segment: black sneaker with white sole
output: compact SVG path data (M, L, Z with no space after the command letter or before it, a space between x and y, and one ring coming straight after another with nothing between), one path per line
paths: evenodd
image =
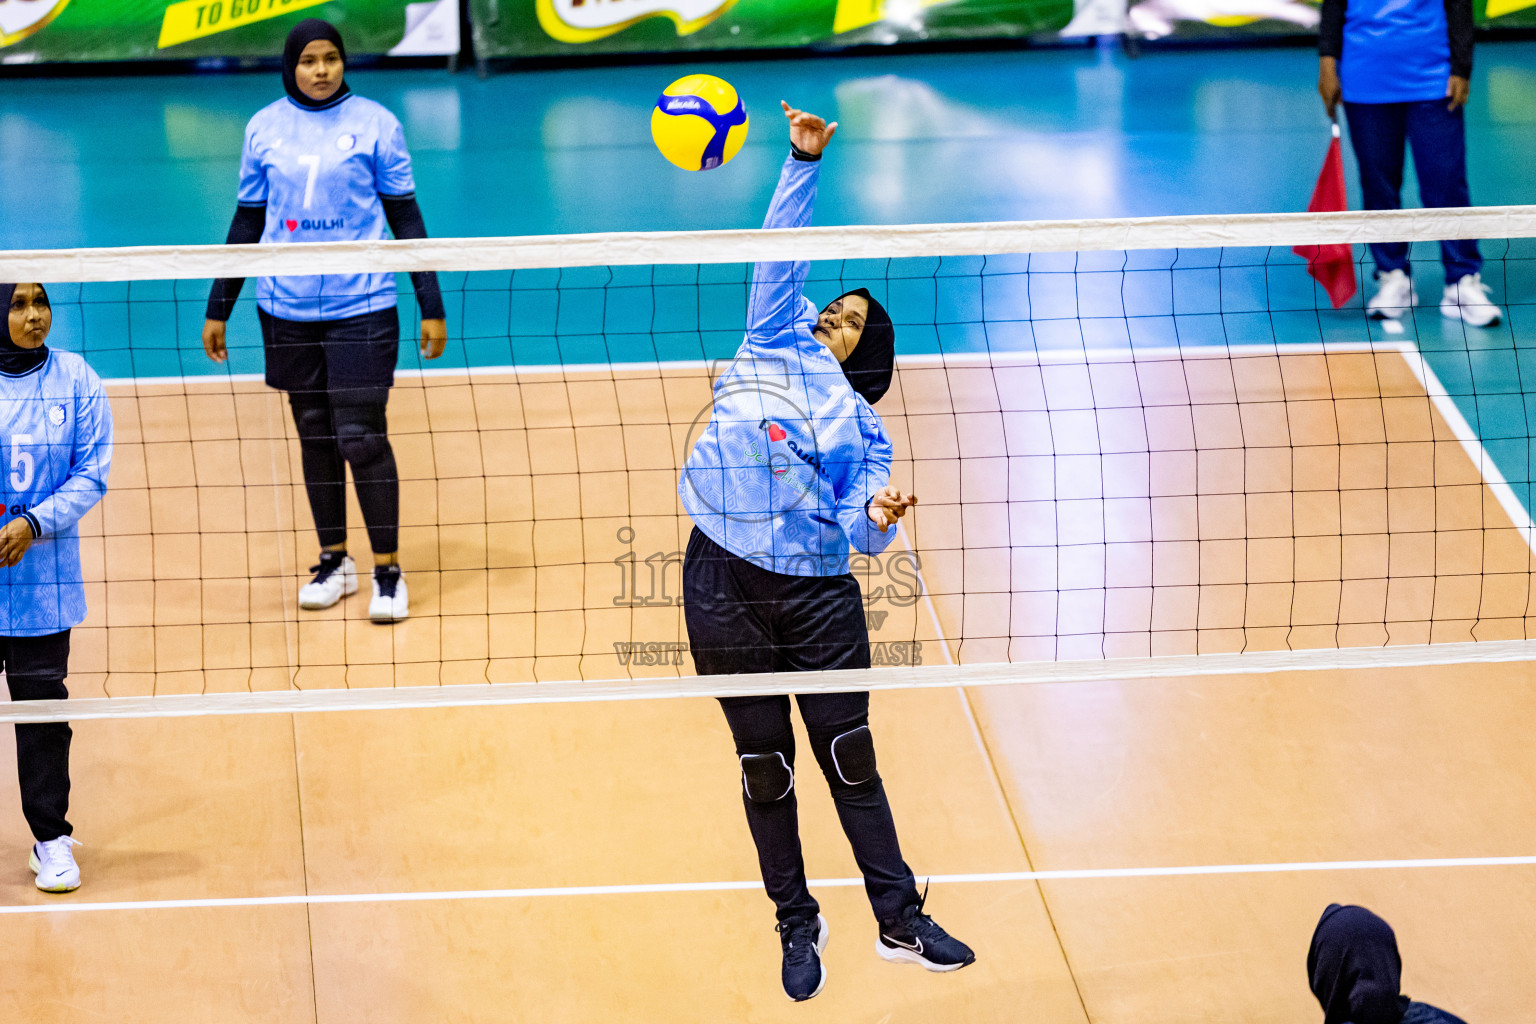
M826 982L826 971L821 959L828 937L828 925L819 913L815 918L793 917L775 926L780 935L783 950L782 982L787 996L793 1001L805 1001L819 994Z
M974 962L975 954L967 945L954 938L922 911L927 889L916 904L909 905L896 920L882 922L876 946L877 952L883 959L893 962L918 964L931 971L946 972L958 970Z

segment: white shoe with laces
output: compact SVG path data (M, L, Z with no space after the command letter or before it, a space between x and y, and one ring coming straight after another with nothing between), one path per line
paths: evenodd
M373 623L387 624L403 620L409 616L408 590L398 565L375 567L373 579L373 593L369 608L369 618Z
M82 844L68 836L62 836L53 840L36 843L29 857L29 866L36 875L35 883L37 888L43 891L57 893L71 892L81 885L80 872L72 853L72 847Z
M1469 274L1453 284L1446 285L1441 305L1442 316L1452 319L1459 319L1472 326L1483 327L1497 323L1502 317L1501 309L1490 301L1488 286L1482 283L1480 274Z
M356 593L358 588L355 564L349 555L336 560L323 552L319 564L309 568L314 575L311 581L301 586L298 599L300 608L306 610L319 610L331 607L344 597Z
M1375 319L1397 319L1417 304L1417 298L1411 277L1404 270L1392 270L1378 274L1378 291L1369 301L1367 308L1369 317Z

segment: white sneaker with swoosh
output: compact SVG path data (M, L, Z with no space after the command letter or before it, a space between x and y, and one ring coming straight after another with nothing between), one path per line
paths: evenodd
M68 836L61 836L52 840L35 844L29 857L29 867L36 875L35 883L37 888L43 891L57 893L69 892L79 888L81 882L79 869L73 857L72 847L82 844Z

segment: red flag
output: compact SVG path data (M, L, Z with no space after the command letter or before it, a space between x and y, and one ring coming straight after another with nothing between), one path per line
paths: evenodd
M1308 261L1308 271L1327 291L1335 309L1342 307L1357 291L1357 283L1351 245L1346 244L1296 245L1292 251ZM1308 207L1308 212L1333 212L1347 209L1345 183L1339 130L1336 123L1333 128L1333 137Z

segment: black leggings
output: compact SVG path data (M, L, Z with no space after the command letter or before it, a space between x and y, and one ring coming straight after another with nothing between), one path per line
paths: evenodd
M72 827L66 819L70 795L69 756L73 730L67 722L15 724L16 749L22 809L34 837L41 843L72 834ZM13 700L65 699L69 696L64 682L68 669L70 631L37 637L0 637L0 669L4 670Z
M870 655L860 590L855 577L796 577L769 572L728 552L695 528L688 546L683 569L684 608L691 650L700 675L870 667ZM839 818L861 871L874 915L882 922L897 918L905 907L919 902L914 877L902 856L888 799L875 766L873 739L868 727L869 697L867 692L800 694L796 698L817 761L829 785ZM796 745L791 725L789 696L720 698L743 772L743 802L767 892L776 905L778 920L815 915L820 907L808 890L800 842L794 772Z
M829 786L841 824L859 866L874 915L880 922L895 920L906 906L919 902L913 874L902 856L890 806L879 774L873 772L873 742L868 733L868 692L800 694L796 697L814 755ZM818 914L819 906L807 887L798 827L798 805L793 787L776 800L753 799L744 782L743 800L767 893L776 905L778 920ZM792 772L795 764L795 741L791 726L789 696L720 698L720 702L732 732L738 756L780 754ZM869 777L858 774L856 785L843 781L849 758L838 761L846 742L842 737L857 737L861 730L868 745Z
M290 403L300 443L305 484L321 547L332 547L346 543L345 465L350 465L358 498L374 555L393 554L398 550L399 498L398 470L387 432L387 418L384 403L337 405L325 393L290 393Z
M399 329L397 310L392 307L336 321L292 321L276 317L259 308L268 385L288 393L301 448L306 488L321 547L335 547L346 542L345 465L349 465L374 554L393 554L398 550L399 492L396 461L387 434L386 404L398 355Z

